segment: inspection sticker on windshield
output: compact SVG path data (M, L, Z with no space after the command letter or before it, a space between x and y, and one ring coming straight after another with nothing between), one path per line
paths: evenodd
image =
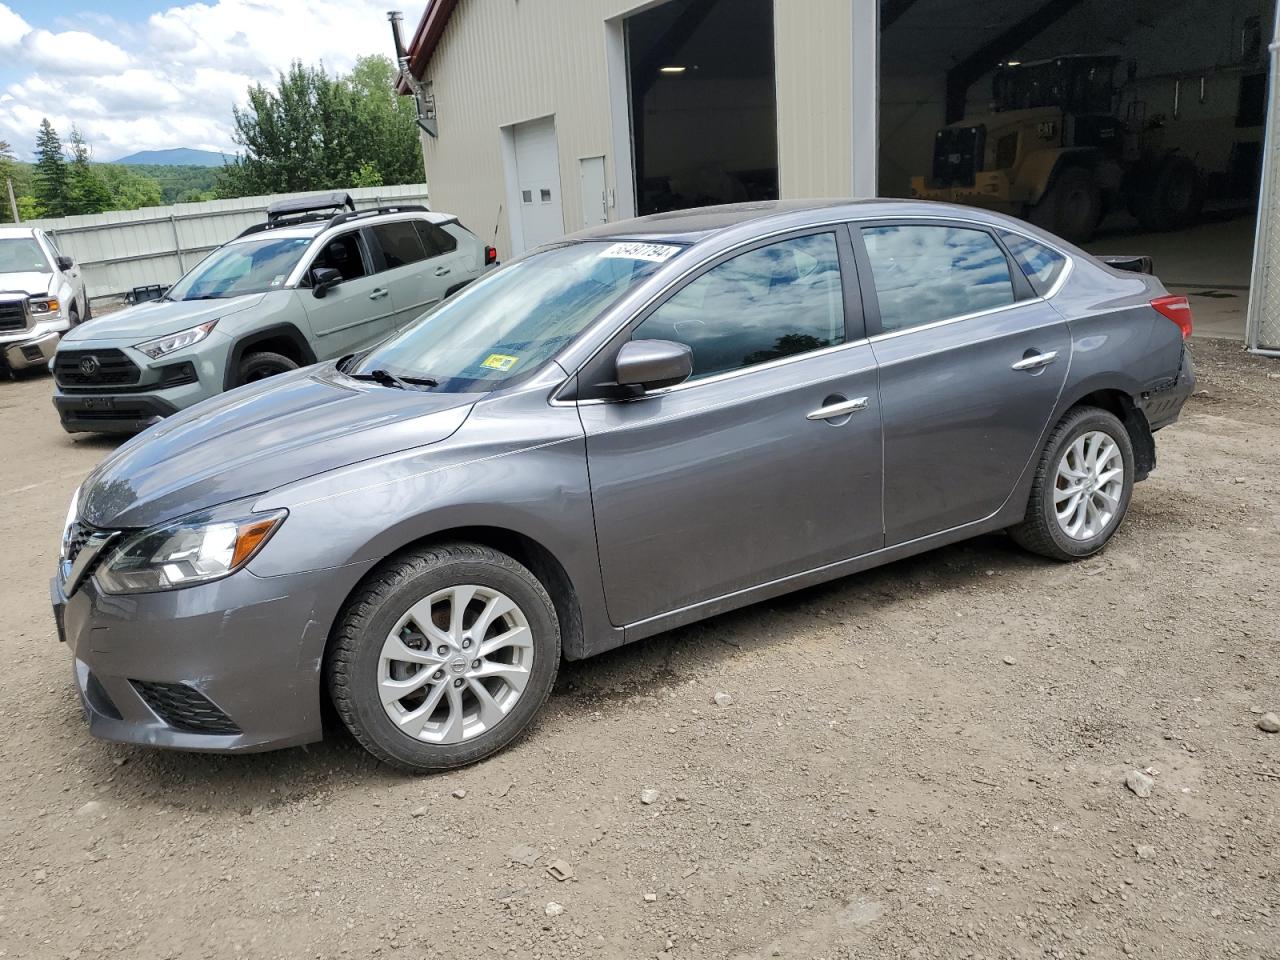
M603 258L619 258L648 261L660 263L666 261L680 251L681 247L662 244L631 242L621 242L612 244L599 255Z
M511 370L518 361L518 357L509 355L491 354L480 364L482 367L489 368L504 372Z

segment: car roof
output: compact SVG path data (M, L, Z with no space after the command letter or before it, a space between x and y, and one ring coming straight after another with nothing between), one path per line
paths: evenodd
M294 238L313 238L330 229L329 220L319 220L300 224L283 226L241 235L227 242L233 243L265 239ZM417 210L371 216L339 224L331 229L339 231L354 226L367 226L404 219L425 218L438 225L443 225L458 222L455 215L433 211Z
M933 201L886 198L824 199L762 201L702 207L668 212L603 224L570 235L567 240L640 240L656 242L694 243L743 224L758 224L762 233L774 221L781 221L781 226L803 229L808 223L893 217L947 217L979 222L996 227L1011 227L1022 233L1035 234L1040 233L1025 223L986 209Z

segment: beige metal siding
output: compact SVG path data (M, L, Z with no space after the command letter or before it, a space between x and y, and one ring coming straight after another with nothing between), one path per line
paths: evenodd
M850 55L853 32L853 0L775 0L775 48L780 196L784 198L844 197L853 195L852 166L852 118L854 89Z
M462 0L448 25L427 71L436 101L440 139L424 138L424 158L434 209L454 213L488 242L493 236L495 222L500 224L497 247L505 259L512 247L507 215L500 128L524 121L555 115L565 232L576 230L582 222L581 195L577 178L579 158L605 155L608 187L615 187L605 52L605 21L637 5L633 0L543 0L516 3L511 0Z

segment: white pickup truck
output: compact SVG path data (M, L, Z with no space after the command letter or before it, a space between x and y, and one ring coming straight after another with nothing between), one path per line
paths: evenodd
M38 228L11 226L0 228L0 378L32 368L44 367L53 356L61 335L77 324L90 319L90 305L80 270L71 258L63 256L46 233Z

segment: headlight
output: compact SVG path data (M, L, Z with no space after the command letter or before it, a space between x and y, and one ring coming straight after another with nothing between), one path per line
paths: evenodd
M228 520L212 520L205 516L177 521L139 532L112 552L95 573L98 584L107 593L113 594L164 591L219 579L236 571L258 552L286 517L287 511L280 511Z
M60 313L60 301L55 297L46 297L44 298L29 298L29 304L32 315L37 316L41 316Z
M64 560L68 558L72 526L78 518L78 505L81 489L79 486L72 495L64 525L60 550L60 557Z
M214 328L217 322L213 320L189 329L137 344L136 348L151 358L156 359L180 349L193 345L205 339Z

